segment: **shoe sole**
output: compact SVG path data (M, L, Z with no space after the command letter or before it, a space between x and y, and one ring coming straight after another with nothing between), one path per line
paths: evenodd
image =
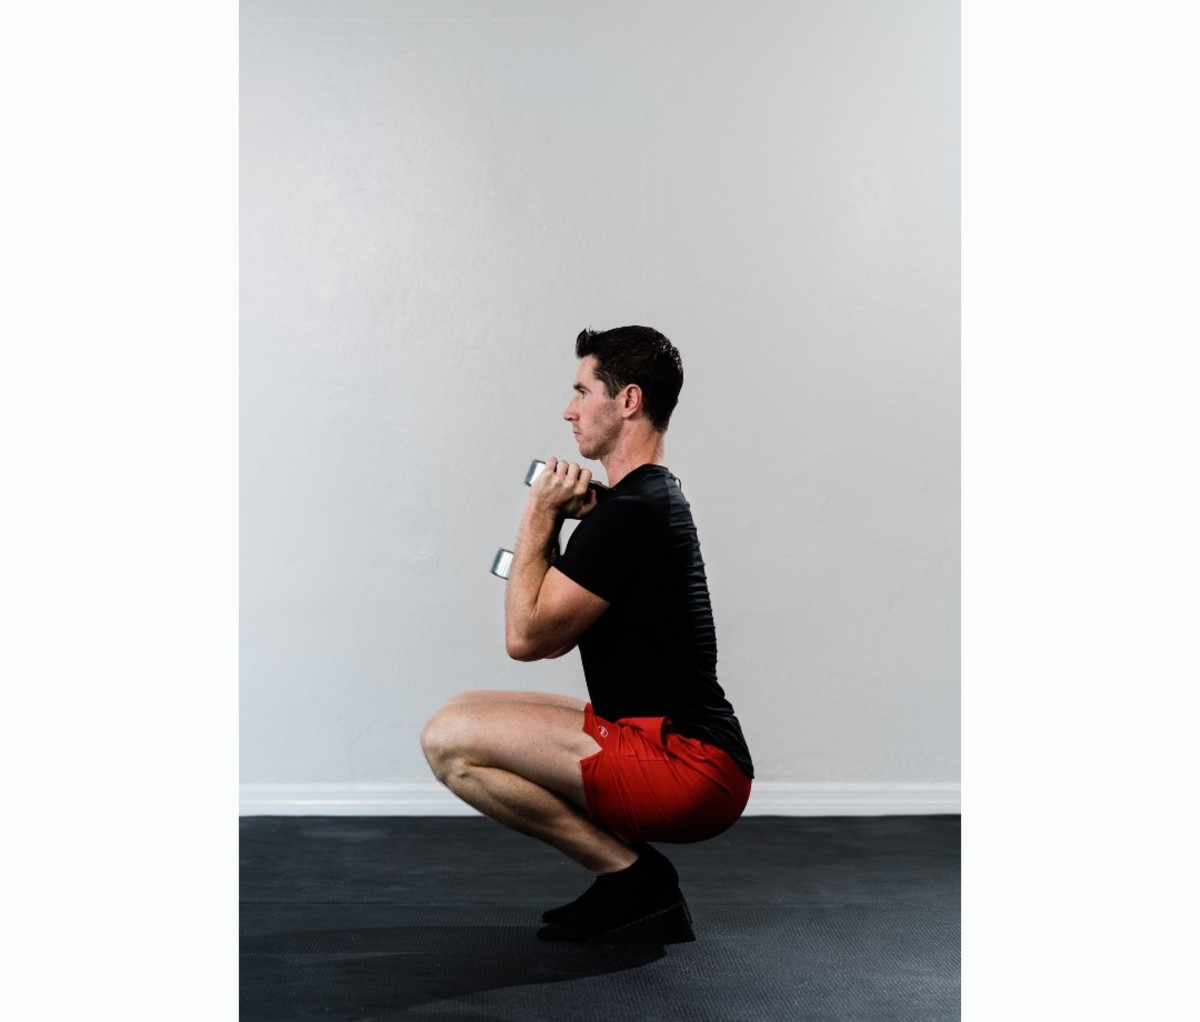
M546 936L545 927L537 933L538 939L576 943L611 944L644 944L661 945L694 941L696 937L692 918L686 902L682 899L676 903L639 918L594 935L573 937Z
M617 944L665 944L693 942L696 938L692 917L686 902L682 900L676 904L632 922L590 938L590 943Z

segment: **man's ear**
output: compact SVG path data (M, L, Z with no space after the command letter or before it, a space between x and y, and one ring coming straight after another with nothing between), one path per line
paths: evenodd
M628 384L623 390L621 404L622 414L626 417L632 417L637 411L643 407L643 392L637 384Z

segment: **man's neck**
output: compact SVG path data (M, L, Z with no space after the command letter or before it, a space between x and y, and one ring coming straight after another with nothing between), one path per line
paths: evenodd
M619 445L617 449L600 459L606 471L607 482L610 487L615 486L629 473L646 464L665 465L665 434L655 432L639 438L630 438L628 442Z

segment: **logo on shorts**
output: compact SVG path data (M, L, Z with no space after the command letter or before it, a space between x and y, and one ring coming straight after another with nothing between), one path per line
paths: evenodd
M609 733L607 728L603 726L598 726L598 732L601 738L607 738Z

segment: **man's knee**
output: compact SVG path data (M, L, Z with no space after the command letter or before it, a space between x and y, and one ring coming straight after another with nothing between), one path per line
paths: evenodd
M442 783L446 783L448 778L463 761L470 742L470 728L467 720L451 703L434 714L426 724L420 738L422 750L433 772Z
M451 736L445 722L445 709L435 713L426 723L420 737L420 744L427 761L434 773L438 774L440 765L448 755Z

